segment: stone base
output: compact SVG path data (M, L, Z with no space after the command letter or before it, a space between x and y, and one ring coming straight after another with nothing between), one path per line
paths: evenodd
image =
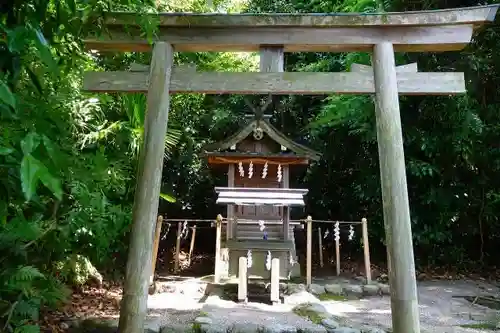
M366 284L356 283L352 281L333 280L329 281L324 281L313 283L308 287L304 284L300 283L296 284L292 283L287 284L285 294L290 295L297 292L306 290L316 296L322 298L323 295L327 300L328 295L335 296L344 296L348 299L359 298L374 296L390 295L390 289L388 285L378 283Z

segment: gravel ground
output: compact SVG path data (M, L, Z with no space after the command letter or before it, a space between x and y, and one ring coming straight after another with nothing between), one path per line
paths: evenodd
M431 282L419 283L418 289L419 295L420 322L422 332L431 333L456 333L485 332L484 328L480 330L460 327L459 325L479 323L486 321L490 322L500 317L499 312L481 306L473 305L462 298L457 298L456 296L498 295L498 288L491 285L469 281L437 281ZM354 323L363 324L377 324L384 328L391 328L390 297L374 297L366 299L343 302L321 302L331 313L344 316Z
M191 286L185 285L183 289L174 293L163 293L155 295L149 297L148 304L151 314L149 320L163 325L167 323L182 324L191 324L200 311L212 319L213 324L229 326L233 324L264 325L291 325L298 328L311 325L309 322L291 312L292 305L280 305L276 306L254 303L244 305L220 299L216 296L212 296L200 301L199 283ZM459 333L486 332L482 330L458 327L459 325L475 323L500 317L499 312L480 306L472 305L464 299L455 296L498 295L499 291L497 287L482 282L466 281L437 281L433 282L418 283L419 297L420 319L422 332L429 333ZM331 314L344 317L355 325L364 325L377 326L388 329L391 325L390 300L388 296L380 297L376 296L360 300L353 300L337 302L333 301L326 301L320 302Z
M256 303L236 304L234 302L221 300L217 297L209 297L206 304L202 307L202 312L206 314L212 321L213 325L228 327L236 325L242 326L265 327L274 327L278 326L287 327L294 327L298 329L306 329L317 328L317 332L325 331L321 326L316 325L292 312L289 306L273 306Z

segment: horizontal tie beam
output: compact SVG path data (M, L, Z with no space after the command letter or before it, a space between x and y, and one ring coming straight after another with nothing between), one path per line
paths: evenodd
M374 94L375 90L373 74L371 70L362 70L358 72L342 73L322 73L300 72L269 73L251 72L197 72L190 70L174 68L171 77L169 89L171 93L239 94L287 94L322 95L335 93L350 94ZM403 70L399 70L397 74L398 91L400 95L445 95L466 93L464 73L429 72L418 72ZM131 72L85 72L83 85L85 91L100 92L147 92L149 79L149 73L145 71L135 71Z

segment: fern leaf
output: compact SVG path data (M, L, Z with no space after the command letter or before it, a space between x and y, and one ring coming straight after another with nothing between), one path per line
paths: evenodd
M23 266L19 268L9 277L7 285L9 289L14 290L22 291L24 294L32 292L32 283L37 279L41 279L45 277L38 269L32 266Z
M30 281L34 280L38 278L45 278L45 277L36 267L30 266L22 266L11 276L10 280L13 281Z
M28 319L33 320L35 321L39 319L39 309L40 305L39 302L32 301L20 300L16 305L13 312L14 317L20 319Z
M40 333L40 327L37 325L24 325L15 329L14 333Z

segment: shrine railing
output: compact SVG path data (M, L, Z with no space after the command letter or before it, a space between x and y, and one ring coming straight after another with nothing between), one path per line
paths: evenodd
M324 240L332 236L327 225L332 225L333 237L335 242L336 274L341 275L340 255L341 235L341 230L344 226L348 228L347 236L348 241L352 241L356 232L354 227L361 226L362 241L364 253L364 258L365 274L367 283L371 283L371 268L369 247L367 219L364 218L359 221L315 220L310 216L304 219L290 220L290 224L295 226L300 225L306 230L306 281L309 286L312 282L312 263L313 241L313 223L318 225L316 229L318 240L319 266L324 268L323 253L324 255L323 246ZM216 244L214 281L220 281L221 275L221 256L222 226L228 222L228 219L218 215L216 219L169 219L158 216L156 227L154 242L153 261L153 266L152 277L154 275L159 243L160 239L164 239L168 233L172 225L177 224L174 272L177 273L180 267L180 248L182 239L187 239L190 235L190 244L187 262L190 264L195 245L196 233L197 229L216 228ZM280 224L280 221L275 220L264 222L270 225ZM253 220L243 219L237 222L250 222ZM162 225L166 225L166 230L162 230Z

